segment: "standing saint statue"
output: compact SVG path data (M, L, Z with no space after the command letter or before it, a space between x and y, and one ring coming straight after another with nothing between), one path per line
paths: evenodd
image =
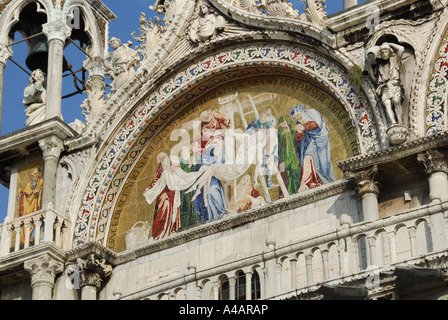
M24 89L24 96L23 103L26 107L25 113L27 117L25 124L25 126L30 126L41 122L45 120L46 100L46 79L45 74L41 69L37 69L32 72L29 82L28 86Z
M400 77L401 61L405 48L402 46L397 44L384 42L381 46L376 46L367 51L368 61L367 71L377 86L376 91L386 111L386 114L390 125L403 124L402 114L403 90L402 83Z
M136 73L135 68L139 67L140 59L137 51L131 48L130 49L131 41L124 45L121 45L121 42L118 38L112 37L109 43L110 47L115 50L109 54L106 58L106 65L107 73L112 80L113 80L111 93L114 93L122 86Z

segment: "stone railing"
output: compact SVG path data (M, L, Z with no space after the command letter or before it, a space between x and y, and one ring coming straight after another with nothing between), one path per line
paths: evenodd
M317 289L323 283L342 284L367 276L371 270L387 270L403 264L416 266L421 260L436 254L447 256L448 202L433 202L398 215L374 221L352 223L347 215L341 215L339 229L310 239L276 247L274 239L267 239L267 250L260 254L247 257L205 270L194 270L182 276L149 286L129 295L125 294L120 297L124 299L160 299L164 297L193 299L218 299L216 292L223 281L229 281L231 290L235 288L232 284L240 271L250 275L257 272L261 279L261 299L283 299L294 294L307 294ZM179 295L179 291L185 294Z
M56 212L50 206L45 210L41 210L31 214L12 220L6 218L4 223L0 224L0 258L15 252L37 245L42 242L50 242L63 249L68 249L68 242L69 220Z

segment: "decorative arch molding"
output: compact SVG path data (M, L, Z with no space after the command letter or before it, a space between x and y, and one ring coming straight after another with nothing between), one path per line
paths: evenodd
M69 0L65 1L62 9L61 16L65 19L68 17L72 9L78 8L84 13L83 17L84 19L85 27L84 31L88 34L92 42L90 50L90 55L94 57L99 56L101 57L104 56L106 46L107 46L105 37L103 40L102 33L106 38L107 31L105 25L98 25L99 20L95 18L95 14L90 6L85 1L77 0Z
M438 26L435 30L436 35L431 43L436 43L428 51L427 60L435 62L427 66L427 74L430 74L425 87L427 91L424 96L426 108L418 115L419 123L421 123L419 130L422 136L430 135L447 129L448 95L448 11L446 8L438 21Z
M202 57L159 85L158 90L153 92L141 103L134 110L123 124L114 131L113 138L97 161L92 170L87 176L91 178L78 188L82 198L78 203L78 210L73 225L73 246L78 246L91 241L105 243L111 220L111 213L124 184L147 143L157 135L166 123L169 123L186 104L199 95L225 82L225 77L246 77L248 72L257 72L261 74L267 70L279 70L283 73L294 74L304 76L318 83L339 100L349 115L356 132L359 143L359 154L365 154L380 150L382 146L377 128L385 126L376 122L378 110L371 106L364 94L359 92L345 70L332 61L311 50L288 44L275 44L255 43L228 48Z
M335 35L321 27L324 22L320 21L320 25L298 18L275 16L267 16L258 11L253 12L236 7L230 4L230 1L220 0L209 0L210 3L225 15L233 20L245 25L255 28L259 28L261 27L268 30L279 31L289 31L306 34L330 46L335 46L336 42Z
M22 10L28 5L33 2L37 3L38 7L38 11L46 12L45 13L47 16L47 22L52 21L56 15L56 11L51 0L38 0L32 1L14 0L10 0L3 3L4 7L0 6L0 24L5 27L0 30L0 44L8 45L10 42L8 35L11 29L15 24L19 22L19 16Z

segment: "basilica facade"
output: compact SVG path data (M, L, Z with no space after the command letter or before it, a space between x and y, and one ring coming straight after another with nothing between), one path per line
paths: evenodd
M26 63L30 81L18 101L25 106L27 120L23 129L0 136L0 182L9 189L8 216L0 226L0 300L366 300L447 299L448 203L447 123L448 119L448 0L374 0L358 4L356 0L344 0L344 10L328 16L324 0L307 0L302 10L283 0L156 0L148 9L158 14L149 20L143 12L139 18L140 29L133 33L134 45L109 34L109 25L117 16L100 0L4 0L0 2L0 89L6 64L14 62L14 33L20 32L30 51ZM73 42L85 54L79 88L86 98L80 106L84 118L67 124L62 118L62 77L76 74L64 58L64 47ZM77 27L70 23L77 17Z

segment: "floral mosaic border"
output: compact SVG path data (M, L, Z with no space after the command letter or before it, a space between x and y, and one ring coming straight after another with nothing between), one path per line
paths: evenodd
M434 134L447 129L448 90L448 34L447 34L439 50L439 56L435 63L433 73L430 81L427 99L426 120L426 135Z
M296 46L277 44L250 44L243 46L233 47L210 55L191 65L164 83L157 92L152 93L147 101L136 110L117 134L112 145L110 145L97 166L84 193L76 222L73 243L74 247L93 241L103 244L107 235L107 224L118 193L126 180L126 176L150 138L155 136L160 127L174 118L182 104L178 102L181 96L187 97L192 90L208 79L215 79L220 74L235 75L238 71L242 72L249 67L265 68L270 67L282 68L311 78L319 82L335 95L349 113L356 130L361 154L365 154L379 150L380 146L375 119L365 96L357 92L347 72L330 60L312 51Z

